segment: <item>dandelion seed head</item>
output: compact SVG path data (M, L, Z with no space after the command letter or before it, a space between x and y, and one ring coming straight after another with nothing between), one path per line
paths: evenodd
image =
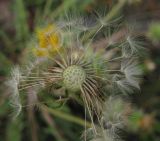
M118 42L114 41L111 37L114 31L112 23L116 21L109 22L108 24L104 17L99 20L101 21L93 21L93 23L85 22L81 19L72 19L67 22L65 21L58 24L49 25L43 28L38 29L36 33L37 39L37 45L34 50L35 55L39 61L38 65L34 65L34 64L27 69L23 72L23 79L20 79L17 86L17 92L25 91L31 88L37 88L52 89L52 92L55 93L55 89L64 89L62 96L68 96L68 91L76 95L79 95L81 100L83 101L91 119L92 125L96 134L96 128L94 124L95 121L101 122L102 119L105 129L104 129L108 131L114 130L122 126L121 113L117 115L117 110L120 106L117 107L115 106L122 102L111 100L112 102L110 109L103 109L104 101L105 97L109 94L104 94L106 91L106 89L110 91L113 89L127 93L133 92L134 88L138 88L137 83L139 79L140 71L137 67L137 64L131 61L123 62L123 60L128 60L129 56L131 59L133 54L137 53L139 45L135 44L138 43L130 37L127 38L126 42L119 47ZM109 38L105 38L104 43L98 43L98 49L95 50L93 47L95 42L101 38L103 33L102 28L106 31L108 26L108 34ZM100 47L109 42L109 46L115 46L108 49L113 50L108 58L104 56L106 56L106 48ZM39 57L46 57L46 60L40 61ZM91 28L87 28L90 26L91 24ZM110 27L112 24L112 28Z

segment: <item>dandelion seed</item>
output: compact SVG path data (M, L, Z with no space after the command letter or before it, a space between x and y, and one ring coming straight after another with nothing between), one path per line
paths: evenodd
M135 89L140 89L139 85L140 79L141 81L140 77L142 74L142 70L141 70L139 65L136 60L131 59L129 60L123 60L121 63L121 70L120 70L122 74L118 74L114 75L113 80L113 81L116 85L116 87L124 93L126 94L127 93L133 93Z
M8 80L6 83L6 84L10 89L11 93L10 98L11 96L10 100L10 103L11 105L15 110L13 114L13 118L15 118L20 114L22 107L20 100L18 86L21 80L21 73L19 69L19 67L14 67L16 68L12 69L11 76L11 80Z
M122 45L122 52L124 57L130 57L136 55L140 55L142 54L138 54L141 52L143 55L144 51L144 46L143 48L144 44L142 41L137 40L138 37L133 37L129 36L125 39L127 40L123 43L122 43L121 47ZM143 49L143 54L142 52Z
M102 120L104 128L110 132L113 136L116 136L119 129L122 129L124 127L126 118L124 115L125 108L125 104L122 100L122 99L114 97L110 97L105 103L104 107L103 112Z
M124 107L127 106L121 98L117 97L109 97L107 101L105 103L103 107L101 121L102 122L101 125L103 126L97 126L97 129L98 133L99 134L95 135L92 128L87 130L87 134L90 139L90 141L121 141L120 136L119 138L119 133L120 129L124 128L127 118L126 114L125 116L126 110L128 108Z
M126 78L130 84L134 87L138 89L140 89L139 84L140 77L142 74L142 70L141 70L139 65L136 61L132 60L127 61L129 60L125 61L124 60L121 64L121 71L124 72L124 73L126 77Z

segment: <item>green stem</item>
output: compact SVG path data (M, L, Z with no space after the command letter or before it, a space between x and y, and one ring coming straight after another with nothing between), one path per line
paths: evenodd
M102 21L107 22L111 20L113 20L111 19L117 15L117 14L125 4L127 0L119 0L119 1L111 10L102 20ZM99 22L97 25L96 24L92 31L89 32L85 34L85 38L84 36L83 39L84 42L88 39L94 34L96 33L98 29L102 26Z
M47 17L51 11L52 2L54 2L52 0L48 0L47 2L46 0L46 4L43 12L43 16L42 16L44 20L45 18L46 17Z
M54 121L51 119L49 118L51 118L48 112L47 112L43 110L42 109L43 116L46 122L51 129L51 132L54 137L59 141L68 141L62 136L64 135L61 135L56 126Z
M112 19L113 17L117 15L117 14L125 4L127 1L128 0L119 0L119 2L113 7L109 13L104 19L104 21L108 21Z
M70 115L54 109L52 109L44 105L41 105L42 108L47 111L51 114L58 117L71 122L78 124L82 126L83 126L87 125L85 126L89 128L91 127L91 123L87 121L86 120L86 124L85 121L83 119Z
M74 0L67 0L69 1L64 1L60 4L61 5L57 7L53 12L54 13L51 13L53 19L57 17L59 17L57 16L63 14L63 13L68 11L71 7L75 5L76 1Z

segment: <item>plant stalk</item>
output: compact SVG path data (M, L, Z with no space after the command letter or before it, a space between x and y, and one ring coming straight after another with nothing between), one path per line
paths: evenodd
M83 126L87 125L85 126L89 128L91 127L91 123L87 121L84 121L83 119L70 115L57 110L53 109L50 108L42 104L40 105L41 107L42 108L51 114L65 120L78 124L82 126Z

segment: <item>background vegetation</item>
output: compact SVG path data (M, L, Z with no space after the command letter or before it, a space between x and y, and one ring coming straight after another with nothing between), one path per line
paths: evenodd
M0 3L0 74L0 141L51 141L78 141L84 127L80 124L84 121L79 117L83 117L83 108L72 100L60 108L60 110L52 110L48 109L48 111L39 112L39 110L28 107L24 108L22 113L15 121L11 120L11 108L9 104L9 90L5 87L4 82L10 74L10 71L13 66L17 64L21 64L23 55L27 46L28 41L32 38L32 34L38 25L45 24L45 22L51 22L55 20L66 12L71 12L75 10L83 15L89 15L95 11L98 10L102 11L102 9L106 12L114 7L119 0L34 0L36 1L28 0L1 0ZM130 119L131 124L130 128L123 135L125 141L160 141L160 0L128 0L125 5L116 11L117 15L121 15L123 20L132 28L133 25L135 34L143 35L145 39L145 48L147 48L147 53L142 61L144 72L144 76L141 85L141 91L132 95L130 99L134 108L134 118ZM58 106L53 103L51 106Z

